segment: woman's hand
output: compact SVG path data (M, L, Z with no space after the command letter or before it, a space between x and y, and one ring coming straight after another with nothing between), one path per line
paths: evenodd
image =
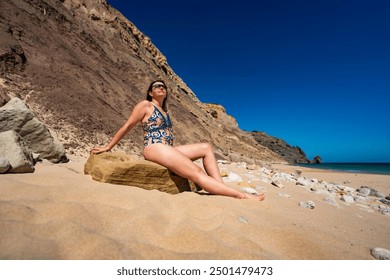
M112 150L107 146L103 147L95 147L89 152L96 154L98 154Z

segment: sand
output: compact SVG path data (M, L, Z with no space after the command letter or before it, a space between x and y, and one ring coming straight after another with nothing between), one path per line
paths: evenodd
M28 174L0 174L0 259L22 260L26 259L59 260L102 259L154 260L158 259L203 260L257 259L278 260L372 260L371 249L377 247L390 249L390 218L361 203L348 204L337 200L338 208L323 202L324 196L283 180L283 189L258 180L256 170L251 170L232 164L221 165L221 169L238 174L244 179L239 183L229 182L229 186L240 189L244 186L265 188L266 200L262 202L189 192L173 195L157 191L147 191L136 187L115 185L93 181L90 176L84 175L83 170L87 158L73 157L69 163L55 164L45 161L36 164L36 172ZM350 187L370 186L386 195L390 194L390 176L333 172L301 168L303 176L334 182L343 183ZM293 174L297 168L286 165L274 165L273 169ZM315 209L301 208L299 202L309 200L315 203Z

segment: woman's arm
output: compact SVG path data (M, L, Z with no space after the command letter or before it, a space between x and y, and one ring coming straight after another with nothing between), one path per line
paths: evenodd
M96 153L96 154L111 150L134 126L144 118L147 109L150 105L148 101L144 100L136 105L133 110L130 116L126 122L116 133L108 145L103 147L94 147L91 151L92 153Z

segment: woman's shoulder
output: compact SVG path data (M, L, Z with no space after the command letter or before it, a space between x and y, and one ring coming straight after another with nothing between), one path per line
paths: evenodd
M147 109L153 107L151 103L151 102L148 101L148 100L145 100L141 101L135 106Z

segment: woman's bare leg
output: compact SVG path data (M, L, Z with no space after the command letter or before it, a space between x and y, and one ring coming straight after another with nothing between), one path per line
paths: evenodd
M209 176L198 166L191 161L191 159L177 149L163 144L153 144L148 146L144 150L144 155L145 159L152 161L166 167L177 174L190 180L202 187L205 190L212 194L228 196L238 198L251 198L263 201L264 197L263 195L258 196L248 195L227 186L223 183Z
M221 182L223 182L220 172L213 150L212 146L208 143L200 143L196 144L183 145L175 147L175 148L184 154L188 158L193 161L202 158L204 167L208 175Z

